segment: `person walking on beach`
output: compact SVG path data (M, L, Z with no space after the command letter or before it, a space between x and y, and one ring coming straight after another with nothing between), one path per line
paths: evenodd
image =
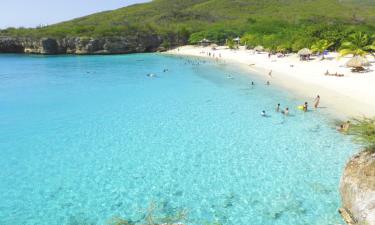
M320 97L318 94L315 100L314 99L315 103L314 106L316 110L319 106L320 102Z
M274 71L270 70L268 74L271 78L272 76L272 72Z

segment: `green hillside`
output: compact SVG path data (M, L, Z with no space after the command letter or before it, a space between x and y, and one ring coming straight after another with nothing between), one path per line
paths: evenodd
M10 28L0 31L0 36L43 37L53 37L57 38L68 37L104 37L138 35L150 35L155 34L163 38L165 46L184 44L189 40L193 43L204 37L223 43L228 37L241 36L246 33L252 33L260 36L273 35L279 39L283 39L290 42L298 40L303 46L305 42L312 42L318 38L324 38L336 43L340 37L354 31L364 31L372 35L375 30L375 1L371 0L155 0L149 3L141 4L95 14L65 22L45 27L33 29L18 29Z

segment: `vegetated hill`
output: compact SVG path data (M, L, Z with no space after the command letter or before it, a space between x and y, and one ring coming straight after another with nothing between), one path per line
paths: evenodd
M344 33L349 33L355 30L361 30L370 33L374 33L375 17L375 5L373 0L155 0L149 3L138 4L111 11L102 12L58 24L32 29L18 29L10 28L0 31L0 36L35 37L33 38L50 37L58 38L67 37L125 37L131 35L156 35L162 38L165 46L185 44L189 40L193 43L204 37L210 38L218 42L224 42L226 38L243 35L245 33L253 33L261 35L267 35L274 34L289 40L308 36L315 38L334 36L338 37Z

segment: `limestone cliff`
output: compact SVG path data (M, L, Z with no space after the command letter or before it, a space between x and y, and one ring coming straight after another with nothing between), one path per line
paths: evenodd
M129 53L152 52L157 51L160 47L162 40L157 36L135 36L133 37L122 37L100 38L64 38L60 39L46 38L37 39L29 38L0 37L0 53L18 53L41 54L124 54Z
M375 225L375 152L364 151L354 156L347 164L342 177L340 187L340 192L341 194L343 207L349 212L357 224L364 225Z

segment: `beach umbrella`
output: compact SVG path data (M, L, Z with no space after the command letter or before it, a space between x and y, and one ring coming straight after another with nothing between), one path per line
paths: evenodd
M346 64L347 67L351 67L358 68L366 66L370 66L370 62L364 57L360 56L355 56L349 60Z
M264 49L264 47L259 45L255 47L254 50L257 51L263 51Z
M219 46L216 44L211 44L210 46L212 50L217 50L215 49Z
M298 50L298 55L303 56L311 55L312 54L311 50L307 48L305 48L301 49L299 52Z

